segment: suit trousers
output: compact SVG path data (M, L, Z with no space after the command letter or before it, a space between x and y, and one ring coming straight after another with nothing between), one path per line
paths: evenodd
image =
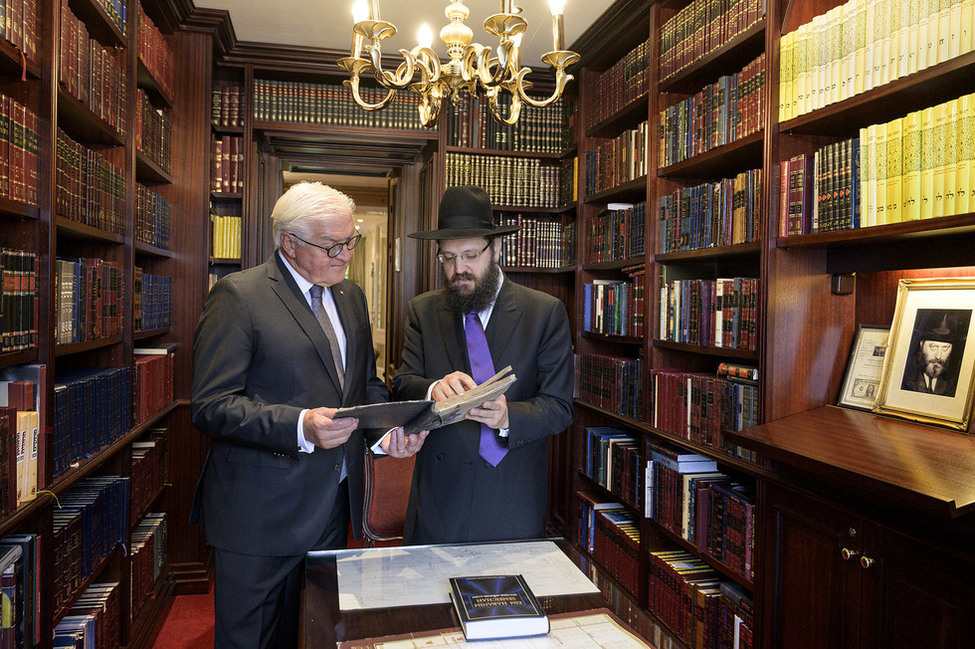
M215 553L215 636L214 649L295 649L298 645L301 595L304 579L305 556L266 556L242 554L216 548ZM314 550L339 549L347 546L349 517L348 480L342 480L331 518Z

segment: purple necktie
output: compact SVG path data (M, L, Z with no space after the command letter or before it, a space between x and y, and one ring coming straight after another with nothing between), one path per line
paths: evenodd
M477 313L471 312L465 318L465 330L472 377L478 385L495 375L494 368L483 327ZM494 430L481 423L481 434L479 448L479 453L481 457L495 467L507 453L507 449L501 446Z

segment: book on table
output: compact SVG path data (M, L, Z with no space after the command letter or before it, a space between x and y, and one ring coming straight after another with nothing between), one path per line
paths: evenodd
M462 628L465 638L470 640L530 636L547 634L550 630L549 619L521 574L450 577L450 597Z
M359 428L390 428L402 426L407 435L426 430L432 430L461 421L472 408L477 407L485 402L495 400L507 390L517 379L511 367L507 366L488 380L465 392L441 401L436 401L428 399L371 404L342 408L335 413L333 419L351 417L359 419Z

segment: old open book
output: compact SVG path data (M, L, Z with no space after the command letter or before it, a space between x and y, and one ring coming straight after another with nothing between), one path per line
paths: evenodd
M493 401L503 394L516 379L511 367L507 366L489 379L468 391L441 401L425 400L405 401L373 404L344 408L337 411L334 418L351 417L359 418L359 428L391 428L403 425L406 434L412 434L424 430L431 430L463 420L468 411L487 401Z

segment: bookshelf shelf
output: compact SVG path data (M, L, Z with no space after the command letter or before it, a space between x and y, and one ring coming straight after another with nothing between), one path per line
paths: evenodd
M114 336L79 342L56 344L55 356L60 357L78 353L86 352L98 349L105 348L121 343L123 339L121 335Z
M642 346L644 342L643 338L637 337L623 336L583 331L581 336L594 340L626 345L638 346Z
M585 197L584 202L588 204L614 202L638 202L646 200L646 195L647 177L643 176L617 186L613 188L601 191Z
M801 248L822 249L859 246L863 244L884 243L925 238L945 237L975 233L975 213L942 217L853 229L776 238L776 247L782 249Z
M545 160L558 160L563 158L563 154L556 152L548 152L525 150L519 150L482 149L474 147L465 147L453 146L447 145L444 150L451 153L462 153L495 156L515 156L521 158L533 158Z
M884 85L779 124L779 133L802 135L823 135L846 138L856 136L860 127L875 123L883 123L916 110L941 103L972 90L971 80L975 75L975 51L963 55L890 82Z
M167 184L172 183L172 175L161 167L154 161L147 158L143 152L136 150L136 172L137 178L140 182L163 183Z
M765 46L765 37L766 21L762 19L720 47L696 60L693 64L667 78L659 81L659 92L676 93L695 93L706 83L716 78L721 74L728 74L737 70L761 54Z
M137 647L146 646L152 629L151 621L160 619L164 612L170 597L176 594L176 583L172 571L167 563L154 585L153 590L139 609L132 622L132 628L135 632L129 639L127 646Z
M213 200L230 202L235 201L239 201L243 199L243 194L241 193L215 192L211 192L210 196Z
M125 135L97 116L85 105L59 88L57 93L58 111L58 124L73 138L79 139L87 144L102 144L122 147L125 143Z
M620 270L629 267L636 267L645 265L643 257L632 257L626 259L583 264L582 269L586 271L607 271Z
M525 214L531 213L540 214L557 214L566 212L571 210L564 207L545 207L523 206L499 205L493 206L494 212L506 212L508 213L517 212Z
M41 70L39 64L22 58L20 50L12 45L5 39L0 39L0 75L11 77L20 77L25 74L30 78L37 79L41 77Z
M73 14L84 22L90 35L104 46L110 47L123 48L127 46L126 37L122 32L112 21L105 8L92 0L70 0L68 4Z
M147 330L137 330L133 332L133 338L136 340L143 340L163 335L169 332L170 328L168 327L163 327Z
M39 209L40 208L4 198L0 198L0 213L10 216L20 217L26 219L35 219L39 218Z
M173 109L173 100L162 86L155 78L149 70L140 56L137 63L137 86L145 91L154 105L158 108L169 109Z
M739 573L732 568L726 565L708 553L700 550L697 546L685 539L680 535L651 519L650 524L654 526L656 532L664 536L672 542L693 553L701 559L711 567L730 579L749 590L753 590L754 586L753 581L749 578Z
M714 247L695 250L666 253L654 255L654 261L663 264L698 264L711 262L717 260L732 259L742 257L756 256L760 254L762 247L760 240L746 243Z
M211 129L215 134L232 135L243 135L244 131L244 127L240 126L224 126L211 124Z
M689 178L714 180L732 175L736 172L762 166L764 131L760 130L735 141L680 162L657 169L657 178Z
M28 349L19 351L0 354L0 368L26 364L35 362L37 355L37 349Z
M59 216L55 218L58 235L70 238L104 242L108 243L119 244L123 243L124 239L123 235L110 232Z
M240 258L210 258L210 264L223 264L238 265L242 262Z
M655 339L653 339L653 346L663 349L670 349L690 353L709 356L733 358L741 360L758 361L759 357L757 352L749 350L724 347L702 346Z
M584 471L579 471L578 474L585 484L585 488L588 490L596 491L607 497L614 499L621 503L633 513L640 517L643 517L643 511L634 503L630 502L626 499L615 493L598 482L590 476L586 475Z
M586 136L590 138L604 138L613 137L623 130L634 127L647 120L649 100L649 96L645 94L638 97L622 108L614 115L587 129Z
M547 274L558 275L562 274L573 273L575 269L573 268L542 268L526 266L503 266L502 270L507 273L534 274L546 275Z
M381 129L362 127L331 125L315 125L287 122L272 122L255 120L252 126L254 131L264 132L267 137L288 136L303 134L338 136L344 136L353 141L389 142L390 137L395 137L397 142L408 141L423 143L436 141L439 137L438 131Z
M134 247L137 254L157 257L162 258L169 258L173 257L173 252L165 249L156 247L146 243L135 241Z

